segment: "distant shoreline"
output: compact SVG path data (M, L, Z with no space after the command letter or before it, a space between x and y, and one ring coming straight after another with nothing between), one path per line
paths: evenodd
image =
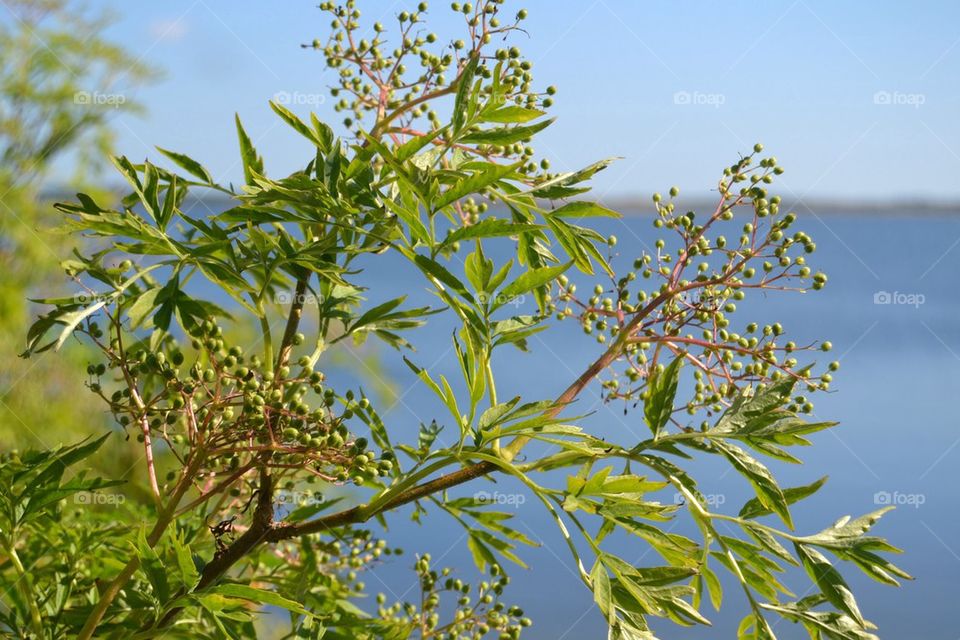
M784 198L780 207L781 211L813 212L817 214L861 216L871 215L894 216L960 216L960 202L936 202L913 200L868 201L846 200L814 200L794 201ZM629 216L653 215L653 205L649 201L632 198L611 198L603 201L603 205ZM691 210L701 212L715 207L718 201L699 198L686 201L680 198L677 202L677 208L684 211Z
M879 201L844 199L809 199L801 201L792 201L785 197L780 208L785 211L810 212L820 215L868 216L867 215L919 217L938 216L960 216L960 201L952 202L944 202L907 199L895 199ZM616 210L629 218L654 215L653 203L647 198L614 197L598 199L604 206ZM685 211L690 210L700 212L711 210L716 206L717 200L700 197L685 199L681 197L677 201L677 209ZM42 193L40 197L45 200L56 201L69 201L75 199L75 193L64 190L51 190ZM189 196L186 205L192 200L208 203L228 202L229 198L224 195L213 194L204 196Z

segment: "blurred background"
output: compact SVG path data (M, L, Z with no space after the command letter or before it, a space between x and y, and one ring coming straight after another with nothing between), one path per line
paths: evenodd
M800 529L819 530L841 515L897 505L878 531L908 551L899 563L918 578L897 591L849 574L866 615L889 637L956 638L948 618L960 569L960 520L956 520L960 430L952 402L960 389L960 314L956 276L960 269L960 97L956 80L960 65L960 4L949 2L856 4L815 1L696 3L532 0L514 5L531 11L521 41L540 83L559 87L553 112L559 121L543 134L537 152L561 172L613 155L623 159L596 177L594 197L626 214L600 231L618 235L624 264L654 239L649 194L679 185L682 207L707 203L722 169L759 141L787 167L778 191L819 245L813 263L830 275L829 287L817 294L772 296L740 307L759 321L781 321L798 343L828 337L842 366L831 393L818 399L817 418L841 421L840 429L818 435L803 467L774 469L786 487L831 475L825 490L797 508ZM119 190L119 180L103 170L106 151L158 161L153 145L186 153L203 162L218 181L242 181L232 120L238 112L273 176L301 168L310 151L273 115L267 99L337 124L327 88L333 82L320 53L299 46L327 35L315 2L181 1L154 3L0 0L0 358L0 441L4 447L44 446L76 440L104 427L107 420L83 386L84 353L78 347L26 361L17 358L32 309L25 297L69 286L58 265L79 240L50 232L57 223L49 202L68 193ZM604 628L550 519L513 484L480 487L515 510L522 531L542 544L524 553L531 570L515 570L512 596L536 622L525 638L604 638ZM595 356L596 344L563 325L555 334L531 340L532 354L505 354L496 367L504 388L515 387L528 397L553 397ZM409 372L393 351L340 353L342 379L360 376L377 379L390 427L403 439L439 413L435 400L409 380ZM432 517L421 527L400 517L389 532L391 543L424 552L470 576L472 564L459 525ZM593 395L580 399L592 430L609 435L638 432L638 420ZM749 489L707 461L695 472L719 508L738 509ZM418 364L449 376L454 370L447 332L426 329L416 334ZM413 594L408 556L385 563L366 582L396 600ZM731 591L727 609L711 617L714 629L665 631L665 638L731 638L742 609ZM137 447L121 443L101 461L106 473L136 479ZM370 285L409 290L412 274L387 265L364 275ZM462 27L445 3L433 3L429 29L455 39ZM389 23L406 2L360 1L366 20ZM646 549L615 539L619 554L642 564ZM807 636L783 622L774 630L783 638Z

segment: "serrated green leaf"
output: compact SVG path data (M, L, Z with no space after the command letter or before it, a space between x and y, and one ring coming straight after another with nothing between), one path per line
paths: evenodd
M459 228L447 236L441 244L438 250L443 251L446 247L450 247L453 243L465 240L498 237L512 236L542 228L538 225L532 224L522 224L500 219L488 218L477 223Z
M808 485L783 489L783 493L787 504L792 504L812 495L824 485L829 477L825 476ZM751 498L741 509L739 513L739 517L749 519L760 517L772 513L772 510L763 505L758 498Z
M496 307L502 306L517 296L525 294L551 282L568 270L572 263L567 264L531 269L520 276L502 289L496 299Z
M472 132L461 138L461 142L471 144L485 144L501 146L511 144L525 140L554 123L555 118L551 118L531 125L495 128Z
M466 117L467 103L467 97L472 88L473 82L479 61L479 55L471 55L460 74L454 104L452 124L452 129L454 134L458 134L463 126Z
M598 560L594 565L590 575L594 595L594 599L600 610L607 619L608 624L612 622L615 616L615 611L612 607L612 589L608 573L602 562Z
M447 188L433 204L433 210L437 211L469 195L478 195L486 189L515 171L518 165L514 164L508 165L502 165L491 163L485 163L482 167L465 177L460 179L454 184Z
M214 594L234 598L238 598L261 604L282 608L300 615L312 616L313 615L300 604L277 593L269 590L255 588L244 584L226 583L205 589L200 595Z
M714 441L713 446L730 461L733 467L749 481L762 505L774 512L792 529L793 525L787 501L782 491L769 471L765 466L738 447L726 442Z
M593 202L581 201L574 201L566 204L549 212L549 214L556 217L567 218L604 217L620 218L623 216L620 213Z
M469 292L464 284L439 263L423 255L416 255L413 260L420 269L440 283L450 288L459 294L465 299L470 302L474 302L473 295Z
M545 115L545 112L535 109L527 108L515 105L511 105L491 111L485 111L482 115L483 122L491 122L507 124L521 124Z
M644 417L655 439L659 437L672 416L679 378L679 373L684 360L683 356L677 356L663 371L655 374L649 384L649 396L644 404Z
M208 171L198 162L187 155L171 151L157 146L156 149L162 154L173 162L178 166L207 184L213 184L213 180Z
M193 555L189 547L183 540L174 535L172 541L175 552L181 580L185 588L189 590L192 589L199 579L199 573L193 559Z
M324 137L305 123L291 111L282 105L272 100L269 103L273 111L278 115L292 128L310 141L325 153L330 152L330 141L325 139Z
M854 597L852 592L840 574L832 565L828 559L811 546L795 543L795 548L800 559L809 576L828 600L836 607L852 617L861 627L865 627L865 622Z
M242 124L238 114L235 114L235 122L240 148L241 159L243 166L245 183L251 185L255 185L255 176L262 176L264 173L263 160L258 154L251 140L247 134Z

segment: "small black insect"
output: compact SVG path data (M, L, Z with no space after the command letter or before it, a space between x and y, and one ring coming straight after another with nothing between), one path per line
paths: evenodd
M215 557L219 557L228 549L228 542L223 539L226 538L232 542L233 524L237 516L233 516L225 520L220 521L217 525L208 528L214 537L217 548Z

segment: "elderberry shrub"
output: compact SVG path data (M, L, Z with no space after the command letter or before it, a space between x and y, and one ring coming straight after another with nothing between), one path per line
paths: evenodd
M100 595L61 601L80 638L91 638L108 625L134 635L176 632L187 618L213 636L246 637L256 634L250 601L287 608L296 637L394 638L516 638L529 623L518 608L499 603L508 561L523 565L521 546L535 544L483 490L467 496L457 491L505 476L516 478L560 527L580 577L617 639L652 638L648 620L659 616L680 624L709 624L705 605L743 607L741 638L775 638L771 618L800 622L812 637L872 638L870 628L834 560L844 561L886 585L910 577L880 554L898 550L868 531L886 510L838 522L814 534L796 534L790 505L815 493L826 479L783 489L768 464L800 461L790 450L835 423L809 420L813 393L829 388L840 363L818 364L813 357L831 343L796 344L780 323L736 315L748 294L822 290L828 279L810 263L817 246L770 188L783 168L758 145L721 172L716 206L705 212L683 210L677 188L653 197L656 240L648 251L600 234L590 222L621 215L587 198L589 179L611 163L605 159L574 172L551 172L548 158L537 158L532 141L544 127L557 89L533 84L532 66L512 40L527 11L508 12L502 0L451 4L464 21L464 35L438 36L425 28L426 2L395 15L395 25L364 27L357 2L320 4L331 23L331 37L304 46L321 51L338 80L330 90L343 117L342 137L312 113L306 120L278 103L270 107L313 148L300 171L274 179L237 118L244 185L218 185L199 161L161 149L174 170L113 159L132 192L114 209L86 195L58 206L73 229L106 245L65 262L66 272L90 295L42 300L53 307L29 329L28 355L61 346L73 335L97 347L103 359L88 366L89 384L123 429L138 439L153 525L129 541L127 558L109 564ZM368 529L410 515L419 523L443 513L462 526L477 568L489 576L474 592L420 554L415 565L423 600L362 611L360 572L388 555ZM338 379L334 355L373 338L399 350L411 376L435 398L417 435L381 415L382 403ZM524 389L498 388L495 352L554 340L548 330L561 321L575 321L598 342L595 362L565 381L555 398L524 397ZM711 503L684 463L695 456L717 456L739 474L755 496L733 512ZM571 405L594 382L650 435L600 438L583 425ZM382 286L361 287L355 276L386 254L404 261L438 299L436 306L412 307ZM439 313L457 325L450 348L462 378L453 382L416 362L416 331ZM188 191L211 191L232 198L231 206L199 219L181 207ZM606 538L616 530L653 555L640 567L607 551ZM811 582L791 590L777 578L787 565L803 566ZM690 517L702 535L695 539L670 531L676 518ZM745 601L725 601L719 573L737 582ZM631 269L618 274L611 266L615 250L637 255ZM55 454L76 461L101 441ZM527 315L509 303L524 295L536 301ZM12 607L42 626L43 611ZM440 604L444 594L455 596L453 612Z

